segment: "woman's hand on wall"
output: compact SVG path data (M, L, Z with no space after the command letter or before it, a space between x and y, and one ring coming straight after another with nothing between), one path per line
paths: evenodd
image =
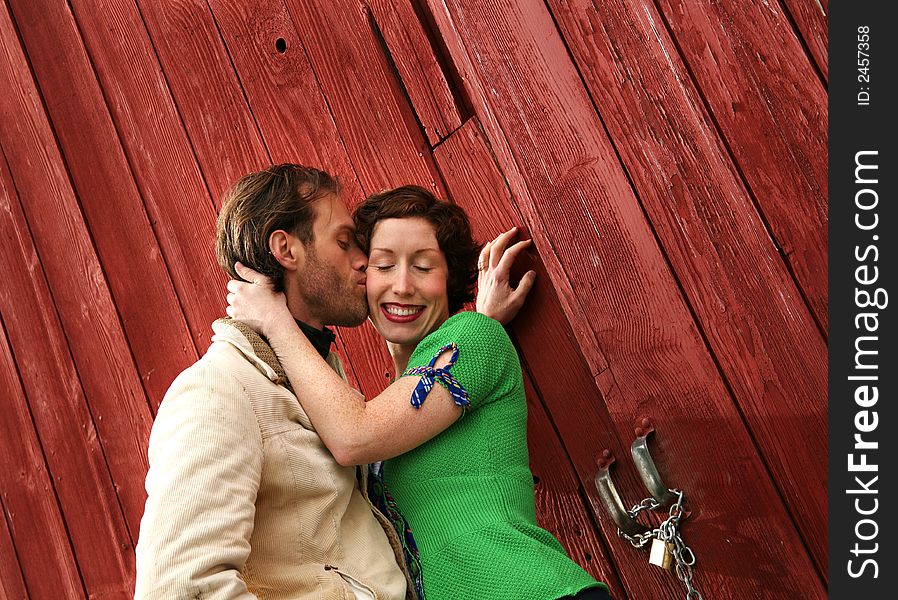
M532 239L523 240L509 246L510 241L518 234L518 228L514 227L486 244L481 251L478 263L478 294L476 300L477 311L496 320L505 325L517 315L534 283L536 276L535 271L531 270L524 274L516 288L512 287L509 278L511 268L520 253L532 244Z

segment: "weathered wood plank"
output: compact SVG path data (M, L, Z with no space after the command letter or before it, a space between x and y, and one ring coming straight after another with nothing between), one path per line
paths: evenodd
M346 151L365 192L370 193L386 188L412 183L436 190L439 196L443 192L430 155L428 142L418 124L398 81L391 73L389 65L368 21L367 11L359 0L325 3L308 0L285 0L291 16L329 106Z
M612 567L612 561L599 532L593 530L593 523L605 518L605 514L588 512L572 497L584 489L595 496L592 478L581 482L571 467L570 448L575 449L573 456L587 459L580 466L585 472L594 467L591 457L596 448L615 448L621 453L608 412L600 402L591 402L599 396L591 370L584 364L542 263L524 255L515 272L536 269L538 280L521 312L508 328L518 347L524 366L528 388L528 438L532 468L541 483L536 486L541 523L555 533L574 559L602 582L610 583L614 598L623 598L622 588ZM479 129L476 119L470 119L435 150L434 156L454 202L465 209L471 219L476 240L488 240L522 222L500 171ZM584 429L559 441L550 417L546 414L543 402L549 407L573 406L594 412L601 425L599 429ZM596 420L584 420L583 424L592 425Z
M22 577L22 573L8 527L5 504L1 495L0 498L0 598L11 600L27 600L29 595Z
M631 422L650 415L659 432L654 447L656 461L669 484L685 489L695 509L683 532L704 566L696 580L717 594L824 596L823 589L794 526L754 448L753 443L684 302L596 113L544 5L521 8L506 1L476 6L433 0L429 5L471 96L521 211L541 253L548 247L562 266L568 281L556 279L557 272L549 270L553 285L570 285L609 366L595 377L621 440L632 440ZM616 563L627 592L635 597L665 589L676 595L677 583L632 561ZM590 417L588 412L549 409L566 443ZM759 566L750 580L732 578L730 543L748 546L750 562ZM764 508L763 520L741 519L726 536L716 532L724 510L729 514L756 514L760 503ZM505 77L505 58L513 52L523 69L513 78ZM707 429L730 443L708 447ZM588 480L594 468L579 475Z
M779 246L786 257L824 332L827 328L827 113L827 94L779 4L770 2L683 2L679 0L661 0L659 5L689 68Z
M58 598L61 591L71 592L63 597L83 597L80 569L88 595L117 594L133 577L133 548L100 443L50 293L5 161L0 166L0 250L6 264L4 284L0 289L0 313L6 330L0 342L0 372L7 405L0 413L0 435L3 457L0 482L26 580L35 597Z
M136 182L188 324L196 351L187 351L184 357L160 357L170 362L172 371L192 361L208 346L211 333L209 324L224 313L224 291L227 278L215 261L214 246L216 212L155 53L136 5L122 0L106 2L102 10L97 10L94 3L77 0L71 5ZM170 327L160 316L156 315L158 325ZM154 405L162 398L153 397ZM159 384L167 387L168 380Z
M196 353L159 247L88 57L67 4L53 3L46 6L29 1L11 0L10 5L32 68L87 223L143 384L152 401L158 404L171 381ZM25 196L22 200L27 205L36 200ZM147 310L151 306L154 318L147 318ZM134 276L138 264L141 276Z
M137 0L138 5L182 120L195 151L197 159L216 206L220 207L221 195L244 175L269 166L271 161L246 102L240 84L209 8L205 0L181 0L163 3L147 0Z
M828 80L828 0L784 0L785 5L796 25L818 68L827 82Z
M17 276L1 288L16 308L7 319L10 339L15 349L25 385L39 386L42 391L34 406L44 408L51 425L68 432L57 440L61 444L77 444L84 465L105 459L113 478L104 485L115 486L128 528L136 536L144 502L143 477L147 467L144 455L152 417L113 300L59 151L5 4L0 14L0 88L7 90L0 100L0 146L28 150L7 155L10 177L23 207L4 215L11 232L2 243L12 245L5 254L11 260L23 261ZM130 572L130 540L114 517L97 517L84 527L88 541L104 526L116 530L101 543L77 542L96 556L97 548L113 551L106 561L88 561L95 568ZM74 486L72 503L62 502L65 515L70 510L85 514L84 505L94 505L102 513L119 510L116 500L100 493L103 478L97 475L96 482L88 484L77 465L78 459L66 448L60 450L60 459L74 462L63 481ZM29 276L39 265L46 277L33 281ZM61 400L71 404L65 411L56 407ZM90 502L79 496L89 492Z
M538 283L533 289L520 313L509 327L519 344L523 359L527 361L543 398L550 407L563 404L568 396L587 399L595 418L602 420L602 428L580 430L577 436L565 437L566 446L573 443L578 457L586 457L586 467L592 464L590 450L616 447L616 436L609 432L613 425L594 381L596 366L584 360L569 321L554 295L559 292L550 285L555 282L541 259L552 255L551 246L546 245L546 237L530 230L537 258L524 254L516 270L535 269ZM521 238L528 237L522 218L491 152L491 148L478 127L476 119L471 119L436 150L434 156L455 202L462 206L471 217L476 239L487 240L515 225L522 227ZM581 368L589 384L584 387L568 387L577 377L565 381L557 376L568 360L574 374ZM554 348L551 353L545 352L546 348Z
M340 14L327 14L330 21L307 23L304 11L302 23L313 28L311 32L298 30L298 23L280 0L258 3L250 10L241 2L219 1L210 4L267 148L273 155L320 165L341 176L347 201L354 206L365 194L390 186L413 182L433 188L441 186L429 166L429 152L419 133L395 130L396 120L410 112L404 98L391 97L396 82L390 83L385 68L377 72L386 79L374 79L351 86L345 74L329 84L339 97L337 101L324 97L322 74L310 62L316 54L309 48L310 39L324 32L338 33L357 46L340 46L340 52L354 62L371 63L372 57L364 53L373 46L373 36L362 12L356 13L356 22L346 23ZM385 376L391 369L391 360L381 339L369 324L356 329L341 328L342 349L365 394L370 397L380 392L388 380ZM380 104L394 120L382 122L372 119L361 128L366 137L362 142L347 138L344 130L338 131L333 112L335 102L342 106L344 118L356 126L366 111L350 113L350 107L365 106L370 93L382 93ZM335 58L319 51L319 66L328 72ZM388 181L376 181L370 174L377 166L391 175ZM368 155L358 144L382 144L377 153ZM331 7L339 13L344 7ZM359 47L359 39L368 45Z
M209 4L261 134L274 162L298 162L323 169L340 178L344 192L354 204L364 195L345 150L298 33L283 2L278 0L250 4L233 0L212 0Z
M389 49L391 59L399 75L420 123L431 145L435 146L461 125L464 118L453 96L453 92L420 20L415 13L411 3L392 0L374 0L369 7L385 43Z
M4 389L4 408L0 413L0 493L0 508L0 597L41 599L68 598L85 598L85 593L52 485L21 386L1 318L0 319L0 389ZM0 200L5 206L9 197L5 192ZM0 317L8 313L0 306Z
M794 281L773 244L673 44L657 13L649 7L640 12L628 1L602 3L603 15L597 15L592 1L548 2L596 106L602 107L603 120L665 252L734 395L822 573L826 571L827 543L826 463L818 458L826 455L827 346Z

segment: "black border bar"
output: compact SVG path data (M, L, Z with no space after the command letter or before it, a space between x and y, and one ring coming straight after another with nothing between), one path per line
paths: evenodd
M898 598L894 574L898 572L895 499L898 428L894 408L898 398L898 361L896 357L896 318L898 258L895 241L898 236L898 173L895 149L898 145L895 123L898 106L895 81L898 64L898 20L888 18L895 11L892 1L829 2L829 399L829 598Z

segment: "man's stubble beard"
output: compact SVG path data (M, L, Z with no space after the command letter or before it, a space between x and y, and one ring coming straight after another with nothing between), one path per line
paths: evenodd
M326 325L353 327L361 325L368 316L367 296L358 294L357 285L342 278L332 266L320 259L314 249L313 243L306 246L306 266L297 276L298 292L307 307Z

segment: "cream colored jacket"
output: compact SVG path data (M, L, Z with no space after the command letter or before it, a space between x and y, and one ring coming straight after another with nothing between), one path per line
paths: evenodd
M405 600L409 588L395 531L369 503L357 476L364 469L340 466L321 441L293 393L269 346L244 325L224 319L215 322L213 342L203 358L179 375L166 394L155 419L149 443L150 468L146 480L147 500L137 547L136 599L328 599L354 600L353 585L381 600ZM327 361L346 379L338 359L332 353Z

